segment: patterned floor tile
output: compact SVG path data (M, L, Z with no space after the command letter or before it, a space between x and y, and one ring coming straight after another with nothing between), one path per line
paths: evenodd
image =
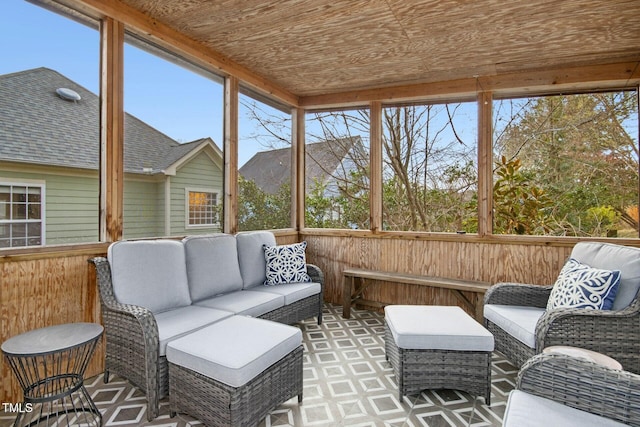
M517 370L497 354L492 357L492 402L490 406L485 405L483 398L475 398L464 392L455 390L426 390L419 394L404 397L399 402L395 377L385 356L384 345L384 319L380 313L352 309L352 319L342 319L341 306L325 304L323 325L318 325L311 319L298 325L303 333L304 365L304 400L300 406L295 397L276 408L260 423L259 427L311 426L328 427L340 426L349 427L486 427L500 426L508 394L514 387ZM102 414L104 426L197 427L203 424L184 413L173 418L169 416L168 398L161 401L160 416L151 422L146 421L146 400L144 394L124 379L113 374L108 384L103 383L102 374L85 381L86 388ZM0 427L11 425L15 414L0 412ZM60 425L66 425L66 419L61 419ZM93 425L80 422L71 425Z

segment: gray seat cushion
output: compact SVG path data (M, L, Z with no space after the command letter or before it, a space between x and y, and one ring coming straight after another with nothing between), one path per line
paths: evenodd
M257 317L284 306L284 296L272 293L258 292L251 290L242 290L199 301L195 304L199 306L214 308L221 310L233 312L235 314Z
M195 306L187 306L164 312L155 315L158 328L160 349L159 350L160 356L164 356L166 352L166 347L169 341L183 336L199 329L233 315L233 313L225 311L203 307Z
M216 295L241 290L243 282L239 267L238 261L236 240L234 236L220 233L214 235L190 236L182 240L185 248L186 264L190 293L192 301L198 301L212 297Z
M109 246L107 255L111 268L113 288L116 299L121 303L142 306L155 313L190 305L191 301L188 287L184 247L182 243L178 241L160 239L145 241L121 241L113 243Z
M274 234L268 231L254 231L250 232L244 232L236 234L239 265L244 284L244 290L253 287L263 285L266 278L266 264L263 245L272 246L276 245L276 240Z
M640 248L629 247L615 244L595 242L579 242L574 247L571 254L571 257L594 268L620 271L620 282L613 305L613 310L619 310L628 306L634 299L640 289Z
M308 283L301 283L281 284L273 286L264 286L251 288L251 291L264 292L277 294L284 296L284 304L287 305L311 296L319 294L322 289L319 283L310 282Z
M531 348L535 348L535 330L537 322L544 313L546 309L527 306L517 306L488 304L484 306L484 317L521 342Z
M391 331L396 344L399 348L408 349L452 350L465 351L494 351L494 338L492 334L465 312L461 307L453 306L389 305L385 309L385 321Z
M179 339L169 342L167 350L168 361L234 387L242 386L301 345L302 335L298 328L270 321L240 316L232 316Z
M582 427L591 426L606 427L621 426L626 425L616 421L573 408L552 400L533 395L519 390L512 390L509 396L503 419L503 427L537 427L541 426L558 427Z

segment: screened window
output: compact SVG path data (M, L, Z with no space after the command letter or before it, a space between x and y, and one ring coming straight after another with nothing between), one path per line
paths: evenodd
M362 229L368 229L370 217L369 208L370 187L369 176L369 140L370 118L369 109L355 109L307 113L305 125L306 136L305 159L305 226L312 228Z
M607 92L545 96L494 101L494 234L508 234L601 237L638 237L638 96L636 91Z
M165 236L179 236L220 232L218 217L213 208L218 203L223 204L223 198L213 199L215 192L207 189L223 189L222 121L223 93L221 79L167 51L127 33L124 49L124 105L126 113L124 124L124 154L123 237L128 239Z
M43 201L44 185L0 183L0 248L39 246L44 244Z
M203 191L187 190L188 194L188 208L187 210L188 214L187 225L192 227L203 226L213 226L219 224L218 201L218 193L213 191Z
M472 102L457 103L393 106L384 108L382 116L383 130L383 225L385 230L399 231L450 232L477 232L477 102Z
M39 2L9 0L3 2L0 20L0 39L4 40L0 65L0 180L14 184L1 184L0 248L97 242L99 238L99 68L99 22L78 13L71 19L34 4ZM45 183L47 194L45 218L43 193ZM24 183L43 183L40 186Z
M291 228L291 114L255 99L242 93L239 98L238 188L238 228L241 231Z

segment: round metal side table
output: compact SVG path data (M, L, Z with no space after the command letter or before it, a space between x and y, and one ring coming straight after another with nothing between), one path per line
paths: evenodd
M27 426L47 425L51 422L58 426L65 417L67 425L81 423L102 426L102 416L84 386L83 376L103 331L103 326L93 323L70 323L33 330L13 337L4 342L0 347L23 389L23 403L13 426L29 425Z

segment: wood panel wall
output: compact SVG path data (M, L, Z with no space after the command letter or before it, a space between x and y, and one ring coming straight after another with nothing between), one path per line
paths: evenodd
M0 343L13 336L33 329L71 322L100 322L100 306L94 268L89 265L88 258L105 254L101 250L90 255L82 250L80 254L65 254L58 256L46 256L35 259L15 257L17 259L0 260ZM16 403L22 401L22 391L4 357L0 361L0 379L1 377L0 401ZM103 371L104 343L101 339L86 373L88 378Z
M477 241L436 240L427 238L394 238L365 234L361 237L352 235L315 234L305 231L301 237L308 242L308 261L319 266L324 271L326 284L324 297L326 302L342 305L342 270L352 267L376 270L486 281L493 283L509 281L539 284L552 284L571 251L573 244L559 244L555 246L544 243L505 244ZM367 300L400 304L422 304L459 305L451 291L393 283L385 283L374 286L370 286L364 294Z

